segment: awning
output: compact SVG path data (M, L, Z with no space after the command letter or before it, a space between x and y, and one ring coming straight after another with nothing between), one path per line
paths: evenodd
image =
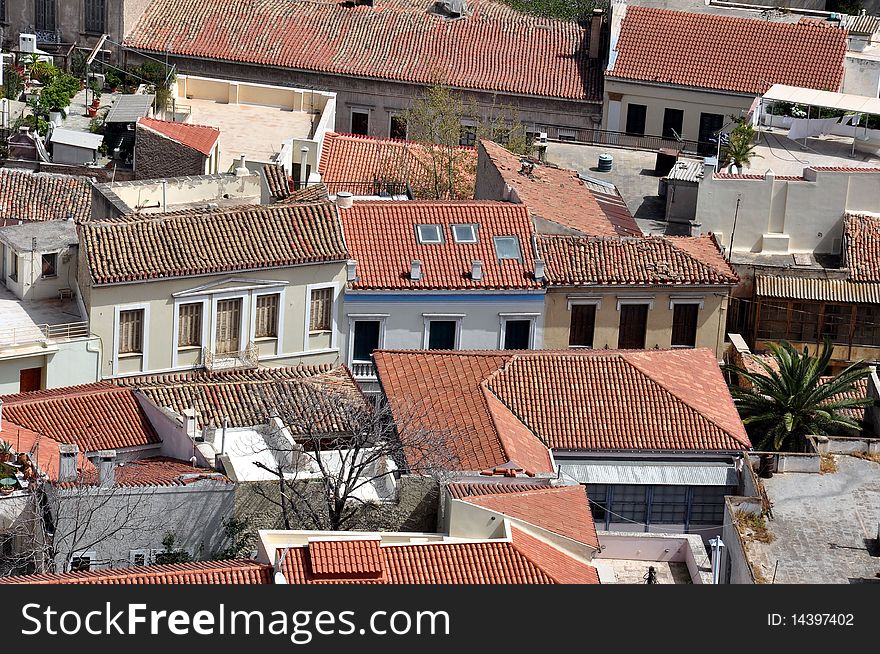
M587 463L560 463L560 468L562 473L583 484L615 484L713 486L734 486L739 484L739 474L734 466L722 463L640 463L613 461L591 461Z
M756 295L761 298L772 298L850 303L875 304L880 304L880 284L855 282L844 279L834 279L790 277L756 275Z
M763 96L764 100L787 102L795 104L836 109L857 113L880 115L880 98L819 90L790 86L775 83Z

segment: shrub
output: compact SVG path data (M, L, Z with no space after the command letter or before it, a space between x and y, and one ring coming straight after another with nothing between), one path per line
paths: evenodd
M3 94L5 98L17 101L24 89L24 85L22 71L16 67L12 66L5 66L4 71Z

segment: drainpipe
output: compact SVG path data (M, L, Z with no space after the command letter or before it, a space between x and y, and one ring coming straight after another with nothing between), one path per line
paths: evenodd
M720 583L721 559L722 559L724 544L720 536L716 536L708 541L712 549L712 583L716 585Z
M225 452L225 440L226 432L228 427L229 421L228 417L224 416L223 420L221 436L221 448L220 453L222 456Z

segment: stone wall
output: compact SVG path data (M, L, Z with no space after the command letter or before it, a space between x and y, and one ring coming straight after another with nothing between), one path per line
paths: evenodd
M200 152L159 134L154 131L138 125L136 130L134 167L136 179L151 179L204 174L206 157Z

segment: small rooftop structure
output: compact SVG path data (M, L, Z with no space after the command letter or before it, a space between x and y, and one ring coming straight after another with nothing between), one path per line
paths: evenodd
M76 226L73 221L65 220L28 223L0 228L0 240L17 252L29 252L33 251L50 252L62 250L68 247L75 247L78 243Z
M49 141L53 146L52 159L54 163L69 164L78 164L94 162L98 151L104 140L103 135L63 128L56 128L50 133Z
M106 116L105 123L112 124L135 124L139 119L150 115L155 96L150 94L124 94L118 96Z

